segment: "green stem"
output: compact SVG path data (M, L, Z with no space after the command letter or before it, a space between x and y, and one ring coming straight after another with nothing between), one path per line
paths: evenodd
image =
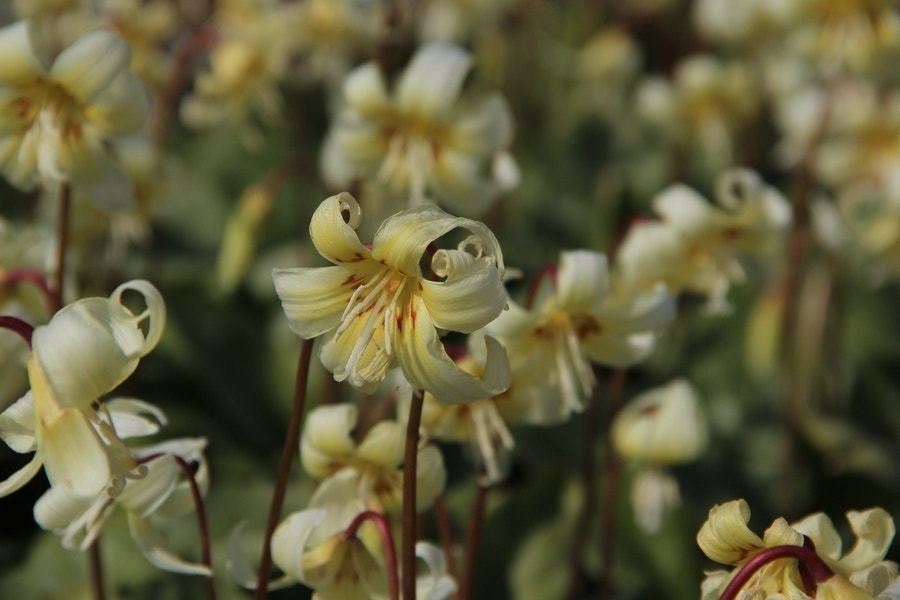
M292 411L280 461L278 473L270 507L262 551L255 595L255 600L262 600L266 595L268 582L272 566L270 542L280 519L289 476L294 457L298 452L300 432L305 408L308 377L314 339L308 339L303 341L298 362Z
M403 598L408 599L414 599L416 594L415 581L415 546L417 534L416 484L419 431L425 391L417 390L413 393L408 418L404 454L402 501L402 547L401 566Z

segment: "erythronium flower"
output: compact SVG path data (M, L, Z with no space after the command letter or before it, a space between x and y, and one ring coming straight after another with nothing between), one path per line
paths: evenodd
M121 136L137 132L142 127L148 111L148 101L138 78L128 70L131 54L127 44L109 31L99 30L83 35L54 57L49 43L24 20L0 29L0 53L4 57L0 67L0 172L15 186L26 189L60 183L69 184L104 210L116 210L130 206L132 194L128 180L109 152L109 142Z
M697 536L698 543L705 554L714 561L739 567L769 549L784 545L803 546L805 537L812 541L816 553L835 574L836 578L822 584L815 598L868 598L881 592L896 574L896 565L883 561L895 533L894 521L882 508L873 508L861 512L851 511L847 515L851 528L857 536L857 542L851 550L842 555L840 538L829 519L819 512L791 525L781 518L773 522L761 539L746 526L751 513L745 500L735 500L712 508L706 521ZM770 562L756 573L743 587L745 594L759 593L769 597L773 594L783 594L800 599L808 599L797 561L792 558L781 558ZM738 569L731 573L716 571L707 574L707 580L704 584L704 600L718 598ZM842 588L848 595L835 595Z
M789 206L779 192L764 183L755 172L744 169L735 169L724 173L717 181L717 199L722 208L713 206L691 188L678 184L665 189L654 199L654 210L661 220L636 223L629 231L616 256L616 266L621 286L626 289L647 289L663 281L673 293L692 292L706 295L710 311L722 311L728 308L726 297L731 283L746 278L741 261L746 258L771 256L781 240L791 218Z
M122 491L126 480L142 476L146 473L123 443L105 407L96 403L100 397L115 388L135 370L140 359L155 347L161 336L165 320L165 307L159 292L147 281L135 280L121 285L107 298L86 298L67 306L55 314L48 324L35 328L32 337L32 350L28 358L28 374L32 389L0 415L0 436L16 453L35 452L29 463L0 484L0 497L12 493L27 483L43 465L52 486L60 486L69 494L84 498L94 498L106 487L113 496ZM137 315L123 304L122 296L129 289L143 295L146 309ZM140 326L149 319L146 335Z
M194 507L190 486L175 456L186 462L198 464L194 478L203 493L208 487L208 468L203 453L207 440L200 438L181 438L135 449L134 454L148 470L146 476L140 479L127 481L121 493L114 498L104 491L93 498L83 498L69 495L63 487L51 487L36 503L34 509L35 520L43 528L61 535L64 548L84 551L92 544L118 505L126 511L131 535L141 551L152 564L164 570L187 574L210 575L208 567L183 560L162 547L150 518L152 515L177 516L190 512ZM131 400L111 400L106 405L113 424L123 438L146 435L157 432L159 426L141 413L147 412L164 424L163 415L153 405Z
M472 61L470 55L461 48L451 44L433 43L419 49L399 79L393 94L388 93L384 75L376 63L366 63L348 74L343 86L344 108L339 112L326 141L322 161L325 178L336 188L346 188L356 178L372 178L377 192L400 200L399 205L421 204L430 199L463 214L482 214L499 194L517 183L516 168L505 150L512 137L512 121L508 107L500 96L491 96L473 105L465 105L459 101L461 88Z
M487 359L483 379L473 377L455 364L445 351L440 339L441 331L472 332L494 319L507 306L507 296L501 280L504 268L500 245L487 227L479 222L452 216L433 206L421 206L403 211L385 220L376 232L371 249L360 242L354 230L360 222L360 207L352 196L344 192L324 200L311 218L310 233L317 250L335 265L317 268L276 269L273 273L275 286L292 329L304 339L325 335L320 354L321 361L339 382L345 380L363 391L371 391L383 380L388 370L398 365L407 379L414 387L434 393L444 403L461 403L498 394L509 386L509 371L505 353L497 341L486 337ZM438 250L430 257L430 269L435 279L423 277L421 262L429 246L439 238L459 228L472 233L456 249Z
M636 522L646 533L654 533L659 529L668 510L680 503L680 493L677 480L665 471L664 467L689 462L700 456L707 446L708 436L706 419L695 390L685 379L677 379L669 384L647 391L635 398L616 415L611 428L613 445L620 456L629 460L638 467L631 485L631 499Z
M534 308L527 309L510 302L510 308L484 329L504 343L509 352L513 369L530 371L533 378L545 380L543 398L538 400L553 407L539 411L549 418L555 413L558 420L566 418L573 411L582 411L584 401L592 392L595 385L592 362L621 368L644 359L654 347L657 332L669 323L675 316L674 298L661 286L623 302L612 297L606 256L586 249L562 253L554 285L544 285L534 300Z
M405 427L395 421L383 421L375 425L357 445L352 436L359 412L354 404L341 404L317 407L307 417L300 445L301 461L306 471L315 478L326 479L344 471L352 472L357 485L355 494L365 508L383 512L398 512L401 506L403 472L400 467L403 460ZM446 476L442 456L436 446L426 445L419 449L416 472L417 510L424 510L443 492Z
M352 531L348 528L365 509L355 494L356 483L352 473L345 471L323 482L309 502L309 508L289 515L277 528L272 539L272 555L274 563L285 572L286 579L300 582L316 590L314 598L321 599L360 600L388 598L388 592L383 545L384 539L379 536L373 523L365 521ZM416 597L422 600L443 600L456 591L455 583L446 573L446 568L440 551L429 544L416 543L416 553L425 563L430 572L417 577Z

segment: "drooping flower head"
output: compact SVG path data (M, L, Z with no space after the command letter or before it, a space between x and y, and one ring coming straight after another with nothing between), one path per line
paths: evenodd
M490 96L472 105L463 104L459 99L463 81L471 65L471 56L458 46L435 42L419 50L398 80L393 94L389 93L384 75L376 63L366 63L348 74L343 86L344 108L337 114L323 151L322 165L325 179L337 189L349 187L353 180L370 178L374 184L373 195L388 197L389 206L402 207L432 201L449 207L460 214L476 215L482 213L499 194L516 183L516 169L505 151L512 136L512 121L506 103L498 96Z
M474 332L495 318L507 304L507 296L501 280L504 267L498 241L486 226L478 222L449 215L438 208L427 205L405 210L385 220L375 234L371 248L361 243L354 230L360 223L360 207L351 195L344 193L326 199L311 217L310 234L316 249L334 265L316 268L276 269L273 273L275 286L292 330L305 339L325 335L319 358L339 382L345 380L363 391L373 391L392 367L399 367L413 386L433 393L445 403L459 403L487 397L503 392L509 384L508 366L503 348L493 338L485 338L488 350L484 376L479 379L465 372L446 354L440 339L441 331ZM430 244L459 228L471 233L454 249L437 249L429 259L431 278L423 274L422 263Z
M607 258L602 254L585 250L562 252L556 279L540 288L531 308L524 308L510 302L510 309L487 327L486 332L506 344L513 370L531 372L528 381L543 381L534 401L545 407L533 409L548 422L567 418L571 412L582 410L595 385L592 363L617 367L631 365L645 358L655 345L657 332L671 321L675 314L674 299L662 285L623 301L611 294Z
M51 485L63 487L70 495L93 499L106 487L114 495L122 491L126 479L140 477L145 473L118 435L108 412L96 402L126 379L136 368L140 359L153 349L161 337L165 321L165 307L159 292L148 281L136 280L121 285L107 298L90 298L79 300L57 312L48 324L35 328L32 338L32 351L28 358L28 374L32 389L0 415L0 436L16 453L35 452L33 460L0 484L0 497L14 492L30 480L43 465ZM126 290L134 290L142 295L146 304L145 310L136 315L122 302ZM140 327L146 321L150 321L146 334Z
M858 538L850 551L842 552L841 539L829 518L819 512L790 525L782 518L776 519L761 538L748 528L750 509L745 500L734 500L712 508L706 521L697 535L697 541L704 554L716 562L740 567L768 549L786 545L803 546L805 537L812 541L814 551L835 575L820 586L814 598L872 598L886 588L897 572L897 564L883 561L895 533L894 521L882 508L848 512L847 517L851 528ZM783 594L787 597L809 600L796 558L778 558L762 566L743 587L744 597L770 597L774 594ZM718 598L738 569L729 574L726 570L709 572L703 585L704 600Z
M148 111L148 101L139 80L128 68L131 57L129 47L121 38L107 31L99 30L84 34L54 57L49 43L25 20L0 29L0 145L0 171L13 185L25 189L62 183L67 183L104 210L116 210L130 206L132 192L128 180L110 153L109 143L119 137L137 132L143 124Z

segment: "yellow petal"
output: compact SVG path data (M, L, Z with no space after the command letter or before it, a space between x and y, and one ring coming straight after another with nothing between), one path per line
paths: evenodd
M715 506L710 510L708 518L699 531L697 537L698 544L706 556L720 564L738 565L743 563L763 547L763 540L751 531L747 526L750 516L750 509L745 500L739 499Z

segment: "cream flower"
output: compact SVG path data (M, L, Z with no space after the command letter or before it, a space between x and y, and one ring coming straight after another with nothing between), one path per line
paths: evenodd
M31 461L0 484L0 497L14 492L30 480L43 465L52 486L60 486L70 495L93 499L106 487L112 496L121 492L127 479L143 476L146 470L138 465L131 452L124 446L105 407L95 405L99 397L115 388L135 370L140 359L155 347L161 336L165 320L165 308L159 292L148 281L136 280L120 285L108 299L92 298L82 299L60 310L47 325L36 327L32 337L32 351L28 359L28 374L32 389L0 415L0 436L16 453L35 452ZM122 296L128 289L142 294L147 308L137 316L122 303ZM149 320L147 333L142 332L141 325Z
M761 539L746 526L750 516L749 505L743 500L735 500L725 504L714 506L697 536L698 545L710 559L720 563L741 566L768 548L784 545L803 546L805 535L813 542L815 551L835 573L835 577L820 585L816 598L866 598L881 592L884 588L874 589L873 580L867 577L875 567L892 570L896 574L896 565L882 563L895 533L893 520L884 509L875 508L860 512L851 511L847 515L852 531L857 535L857 542L851 550L842 555L840 538L829 519L820 512L789 526L785 519L776 519ZM807 599L796 559L782 558L772 561L757 572L743 588L745 594L764 593L768 597L773 594L783 594L800 599ZM719 583L718 592L723 591L730 578L717 571L709 575L711 580ZM854 576L862 583L862 587L849 583ZM703 586L707 593L712 593L715 586L711 584ZM878 585L886 586L891 578L883 577ZM838 589L843 589L849 595L834 595Z
M389 597L385 569L383 543L371 522L363 522L354 533L348 533L347 529L356 517L365 510L354 494L355 483L351 473L344 472L322 483L310 501L308 509L291 514L276 529L271 542L273 562L284 571L287 580L301 582L315 590L314 598L322 600L333 598L352 600L384 599ZM425 600L444 600L456 591L455 582L448 576L441 551L429 544L419 542L415 548L416 555L423 560L428 571L417 576L415 597Z
M534 308L526 309L510 302L510 309L486 327L486 332L503 342L510 353L510 360L515 370L531 371L529 380L543 380L545 384L540 402L551 406L539 412L550 418L555 413L557 421L583 409L584 400L590 396L595 386L592 363L619 367L633 364L645 358L654 348L657 333L675 317L674 298L661 286L626 301L615 300L611 294L607 260L603 254L585 250L562 252L554 286L544 285L546 292L534 300Z
M355 493L365 507L380 512L398 512L401 506L403 473L401 467L403 459L405 426L393 421L383 421L376 424L358 445L351 435L357 423L358 411L354 404L340 404L316 407L307 417L300 445L301 462L308 474L320 479L326 479L344 471L352 471L357 485ZM442 456L436 446L426 445L419 448L416 473L417 507L420 511L428 508L443 491L446 477Z
M668 187L654 199L654 210L661 220L638 223L630 229L616 256L616 264L621 283L627 289L646 289L663 281L673 293L692 292L707 295L709 311L720 312L728 308L726 296L731 283L746 278L742 261L749 257L770 257L777 248L790 221L790 208L779 192L764 183L754 172L742 168L724 172L718 179L716 197L722 209L713 206L691 188L680 184Z
M504 351L496 341L487 337L487 362L483 379L474 378L452 362L440 341L440 331L472 332L495 318L508 303L501 280L504 266L498 242L487 227L475 221L453 217L430 205L409 209L385 220L377 231L371 249L360 242L354 230L360 222L360 207L350 194L343 193L326 199L311 217L310 236L318 251L335 266L316 268L276 269L273 273L275 286L292 329L305 339L326 335L319 354L323 364L339 382L345 380L366 392L375 388L396 365L416 388L432 392L445 403L459 403L497 395L509 386L509 371ZM435 278L426 278L422 273L421 261L430 243L458 228L472 233L454 250L436 250L431 258L429 267Z
M51 60L43 58L51 55L49 43L35 34L29 23L22 21L0 29L0 53L4 58L0 67L0 172L17 187L29 189L35 186L67 183L102 209L116 210L130 206L132 193L128 180L109 152L108 143L118 137L136 132L141 128L148 112L148 101L137 77L128 70L131 53L126 43L108 31L98 30L81 36Z
M517 177L506 150L512 135L512 120L506 104L500 96L492 96L468 106L459 101L460 90L471 63L470 55L456 45L433 43L420 49L399 79L392 96L388 91L384 75L375 63L366 63L348 74L343 86L344 106L335 119L323 150L322 169L326 180L337 189L346 188L357 178L371 178L376 187L375 194L393 199L392 206L416 205L431 200L449 207L460 214L482 214L502 191L515 185Z
M194 477L202 493L206 492L209 482L207 464L203 452L207 440L182 438L135 449L134 454L146 466L147 474L142 479L128 481L120 494L114 498L102 491L96 498L82 498L70 495L62 487L52 487L40 497L34 508L35 521L44 529L53 531L62 537L63 547L85 551L94 541L118 505L126 511L131 535L141 551L150 562L159 568L178 573L204 575L211 574L207 566L186 561L173 554L162 546L151 521L151 515L178 516L192 511L194 507L191 489L183 471L173 456L177 456L188 463L197 463L197 470ZM164 424L164 415L151 405L135 400L115 399L106 404L113 426L123 439L155 433L160 427L144 413L152 415L160 424Z

